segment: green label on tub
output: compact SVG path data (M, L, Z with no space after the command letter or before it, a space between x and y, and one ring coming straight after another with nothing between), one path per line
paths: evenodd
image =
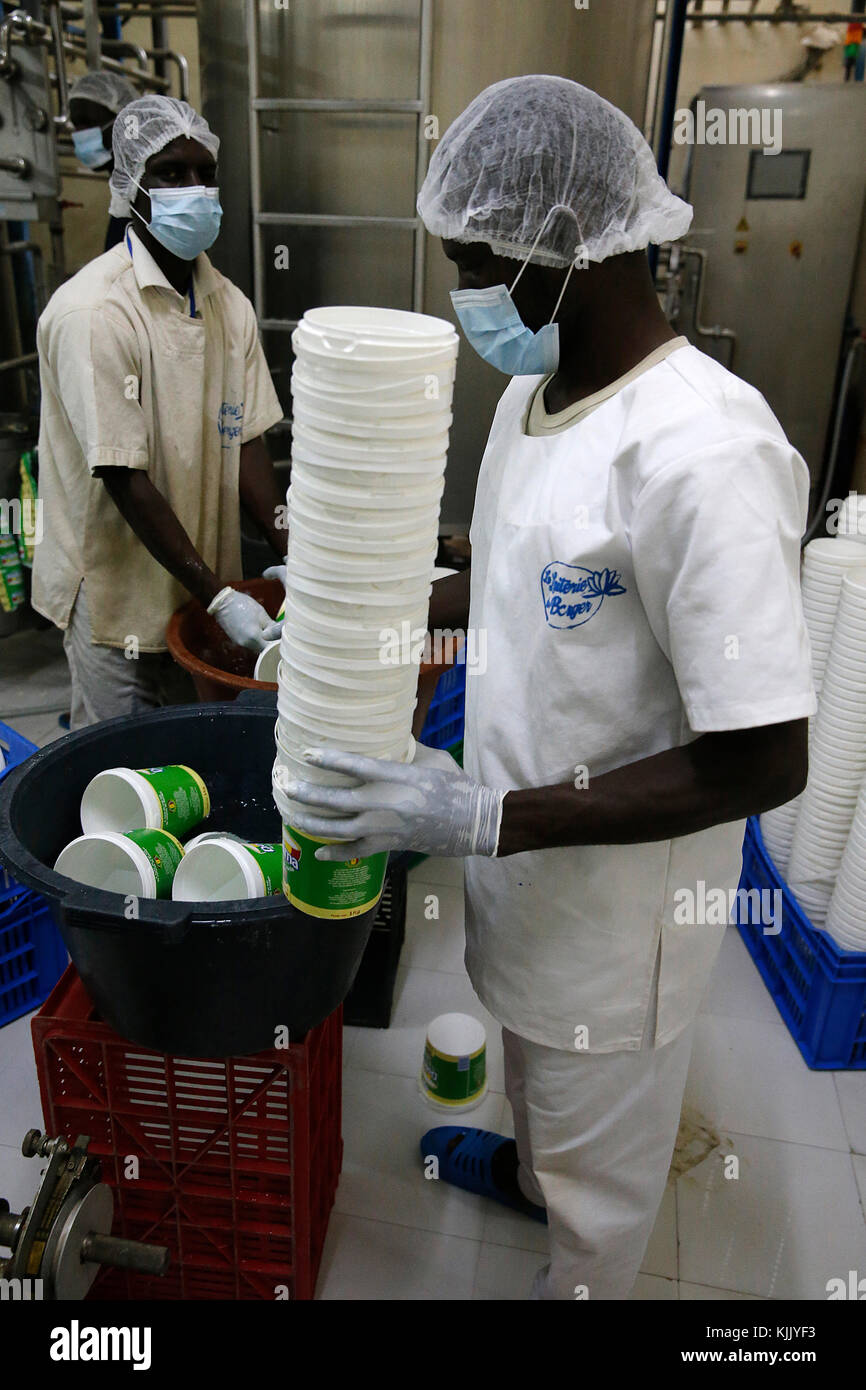
M265 896L281 892L282 888L282 846L278 843L262 843L244 842L243 847L255 860L264 880Z
M320 861L315 858L315 851L320 845L334 842L311 837L286 826L283 833L283 891L291 903L310 915L331 919L349 918L360 915L374 906L381 895L388 856L387 852L364 858L341 861Z
M137 844L146 854L153 868L156 881L156 898L171 898L173 878L184 853L182 846L174 836L166 831L150 829L127 832L125 837Z
M456 1057L442 1054L427 1041L424 1052L423 1071L424 1086L432 1098L443 1103L463 1104L477 1097L483 1089L486 1073L485 1045L469 1056Z
M183 835L191 830L210 814L210 801L207 788L202 778L192 769L183 765L165 765L167 766L136 769L139 775L146 779L156 793L160 804L162 816L162 829L173 835Z

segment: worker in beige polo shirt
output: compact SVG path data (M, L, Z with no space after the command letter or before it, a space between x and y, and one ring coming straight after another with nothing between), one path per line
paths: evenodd
M227 586L241 575L240 502L283 559L287 534L281 522L284 503L262 435L283 417L260 344L254 311L246 296L212 266L204 252L217 237L221 211L216 184L218 139L190 105L161 95L134 100L118 115L113 134L112 215L130 217L122 242L84 267L53 295L38 324L42 397L39 461L45 532L34 563L33 606L62 629L72 681L71 728L173 702L179 695L179 674L166 650L165 631L170 615L191 595L201 600L233 640L257 652L279 630L256 600Z

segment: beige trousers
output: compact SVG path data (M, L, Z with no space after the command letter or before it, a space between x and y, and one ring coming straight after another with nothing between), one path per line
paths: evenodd
M135 659L128 659L123 649L93 644L84 584L82 582L63 639L72 685L70 729L76 730L106 719L146 713L165 705L195 702L197 698L191 677L174 662L169 653L142 653Z

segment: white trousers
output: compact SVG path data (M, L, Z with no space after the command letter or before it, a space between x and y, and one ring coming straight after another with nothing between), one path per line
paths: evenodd
M536 1299L626 1300L636 1280L662 1198L676 1139L693 1038L694 1024L667 1046L655 1049L649 1044L656 1025L652 1008L641 1050L596 1054L556 1050L527 1040L503 1028L506 1092L511 1105L519 1160L518 1182L526 1198L547 1207L551 1262L537 1274L529 1297Z

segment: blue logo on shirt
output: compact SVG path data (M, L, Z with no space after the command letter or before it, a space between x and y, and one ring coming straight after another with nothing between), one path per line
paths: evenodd
M626 593L626 588L620 582L619 572L613 569L592 570L555 561L546 565L541 575L541 587L546 619L549 626L563 629L576 627L586 622L597 613L605 596Z
M223 448L229 448L241 439L243 422L244 403L234 404L223 400L220 408L217 425Z

